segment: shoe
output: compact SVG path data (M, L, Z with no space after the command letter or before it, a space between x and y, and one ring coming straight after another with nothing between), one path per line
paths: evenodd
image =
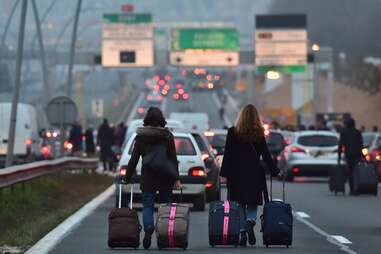
M250 245L255 245L256 243L256 239L254 231L254 227L256 224L256 222L254 221L247 221L247 227L248 241Z
M143 240L143 245L144 249L148 250L151 246L151 238L154 231L154 227L151 227L146 230L145 229L145 234Z
M243 247L245 247L247 244L247 233L246 231L242 231L240 234L240 238L239 245Z

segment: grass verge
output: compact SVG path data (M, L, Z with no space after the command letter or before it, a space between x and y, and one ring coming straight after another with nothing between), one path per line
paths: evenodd
M112 184L113 179L108 176L79 171L75 172L68 172L42 177L23 184L19 184L10 188L2 189L0 199L0 245L16 246L22 249L26 249L36 242L65 219Z

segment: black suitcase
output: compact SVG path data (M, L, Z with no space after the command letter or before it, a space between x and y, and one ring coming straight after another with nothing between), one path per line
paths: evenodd
M109 215L108 245L110 249L117 248L138 248L140 244L140 237L141 225L140 225L137 211L132 209L133 191L133 185L131 185L131 190L130 207L122 207L122 183L119 186L119 197L118 208L113 208Z
M285 245L287 248L292 245L293 233L293 218L291 205L285 202L285 180L283 176L283 201L279 200L272 200L272 179L270 176L270 201L268 201L268 198L265 198L265 204L263 209L263 213L261 217L262 230L263 238L263 244L267 247L271 245ZM267 195L267 186L266 188L265 195Z
M355 167L353 171L353 183L354 193L357 194L373 194L377 196L378 192L378 178L376 169L375 165L371 163L359 162Z
M330 171L329 180L329 187L330 191L335 193L336 196L338 192L345 194L345 189L347 170L345 166L343 165L339 165Z
M239 243L240 229L240 216L241 211L240 206L237 202L227 201L215 201L210 204L209 215L209 244L213 247L220 245L231 245L237 247Z

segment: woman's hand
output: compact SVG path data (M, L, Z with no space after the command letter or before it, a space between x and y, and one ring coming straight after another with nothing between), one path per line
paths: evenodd
M181 189L181 184L180 180L176 180L174 183L174 189Z
M227 184L227 178L225 177L220 176L220 183L223 184Z

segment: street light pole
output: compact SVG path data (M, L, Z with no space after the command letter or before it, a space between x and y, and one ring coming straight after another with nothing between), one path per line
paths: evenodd
M72 77L72 71L74 62L75 50L77 36L78 24L81 7L82 0L78 0L77 5L74 22L72 36L70 52L69 64L68 71L67 91L67 95L70 99L72 95L72 86L73 82Z
M15 84L13 95L9 129L8 142L6 162L6 167L12 166L13 162L13 158L15 137L16 131L17 111L21 81L21 71L23 55L24 39L26 18L27 10L27 6L28 0L23 0L22 5L20 21L19 29L18 42L18 47L16 63Z
M35 0L31 0L32 5L36 24L37 34L40 50L40 57L42 69L43 79L44 93L43 103L45 107L47 105L50 98L51 94L49 83L48 70L46 60L46 56L44 46L42 33L41 28L41 23L39 17L37 6Z
M316 115L319 111L320 102L319 85L319 81L317 63L317 53L319 52L320 48L321 47L317 44L313 44L311 48L312 48L314 60L313 58L313 73L314 77L313 94L313 111L315 118L316 116Z

